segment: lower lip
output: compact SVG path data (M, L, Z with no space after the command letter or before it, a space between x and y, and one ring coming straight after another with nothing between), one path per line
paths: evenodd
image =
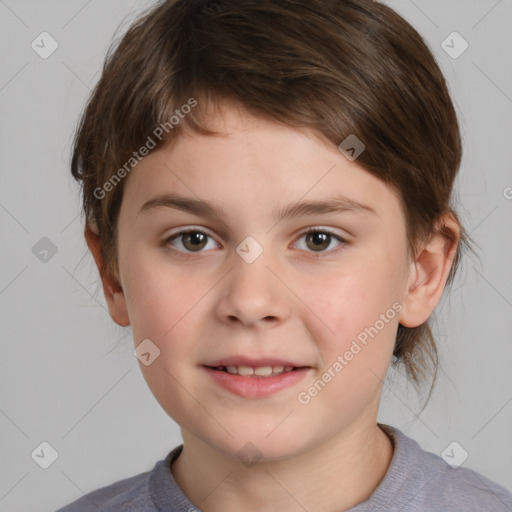
M257 398L269 396L283 389L291 386L295 384L305 377L306 373L312 369L308 367L300 368L274 376L267 377L253 376L241 376L237 374L231 374L224 371L215 370L209 367L204 367L215 382L224 388L237 395L248 398Z

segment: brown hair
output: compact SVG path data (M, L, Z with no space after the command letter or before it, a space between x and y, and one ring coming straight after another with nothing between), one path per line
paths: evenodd
M444 77L430 51L418 32L393 10L374 0L171 0L160 2L137 20L107 54L101 78L92 93L76 133L71 168L73 176L83 184L83 212L88 223L97 223L102 249L103 271L118 277L116 228L123 192L122 178L107 190L106 183L129 172L125 163L151 138L157 146L175 140L185 126L204 134L216 133L208 128L207 106L223 100L237 103L253 114L292 127L307 127L337 147L348 135L354 134L367 146L357 162L399 192L406 220L409 254L414 257L418 242L428 239L436 230L451 238L452 234L437 222L448 212L460 223L450 204L452 187L461 161L461 139L456 115ZM438 368L437 350L428 321L415 328L398 327L394 355L416 387L424 379L428 369L433 369L431 394ZM447 282L451 284L459 263L463 246L471 249L470 238L461 226L460 242ZM196 106L175 125L170 119L182 105L191 104L192 98ZM153 135L158 126L166 126L161 140Z

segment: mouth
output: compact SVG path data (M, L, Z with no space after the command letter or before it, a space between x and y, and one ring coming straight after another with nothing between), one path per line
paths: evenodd
M246 377L261 378L265 378L277 376L298 370L300 367L295 366L273 365L258 366L232 365L220 365L215 367L205 365L209 368L213 370L227 373L233 375L238 375Z
M232 394L251 399L263 398L273 395L286 388L293 388L313 371L313 367L304 365L290 360L253 358L245 356L236 356L210 362L202 365L214 383Z

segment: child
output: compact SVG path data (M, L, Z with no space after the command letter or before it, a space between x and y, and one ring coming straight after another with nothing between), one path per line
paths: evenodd
M60 510L64 512L131 510L144 511L404 511L511 511L512 493L471 469L449 465L395 428L376 422L383 382L390 364L402 365L415 386L437 367L436 348L428 322L470 241L451 205L451 191L461 160L461 142L456 116L444 79L430 51L416 31L389 7L371 0L176 0L160 2L132 26L106 62L101 78L87 106L75 140L71 173L82 183L86 241L99 268L109 311L117 325L131 326L142 375L161 406L181 426L183 441L150 471L95 491Z

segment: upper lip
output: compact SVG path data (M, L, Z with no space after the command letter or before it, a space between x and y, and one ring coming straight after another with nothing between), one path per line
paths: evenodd
M205 363L204 366L212 367L227 366L241 366L254 367L275 366L304 367L309 366L288 360L269 357L232 356Z

